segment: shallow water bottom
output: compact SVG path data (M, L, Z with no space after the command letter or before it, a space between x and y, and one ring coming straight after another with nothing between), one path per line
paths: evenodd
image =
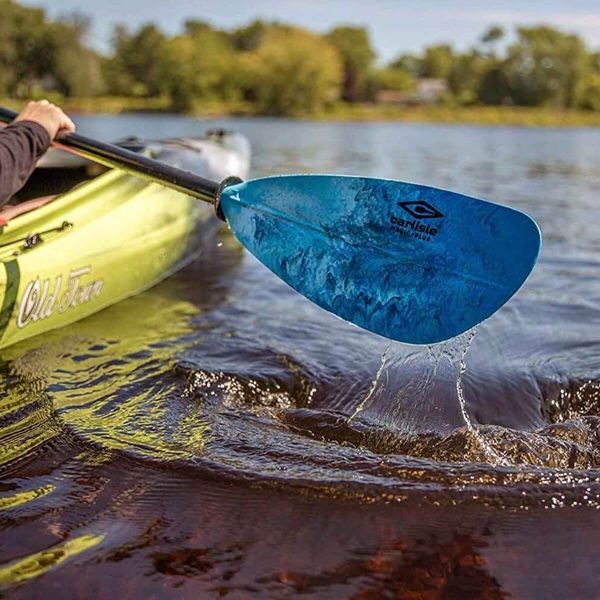
M473 505L431 506L361 504L224 485L128 465L126 476L114 467L98 468L93 477L103 483L90 486L82 502L46 512L44 520L21 524L14 531L20 538L12 552L23 557L2 570L0 580L22 581L22 585L11 592L11 597L34 598L111 598L117 585L120 597L169 598L227 597L232 598L292 598L300 595L317 598L595 598L600 554L597 540L598 512L589 510L533 510L524 514Z

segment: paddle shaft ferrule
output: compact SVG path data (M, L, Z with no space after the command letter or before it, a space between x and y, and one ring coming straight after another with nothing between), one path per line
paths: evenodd
M78 134L68 134L54 141L53 145L60 148L111 168L117 168L142 178L168 187L214 205L219 187L219 183L196 175L191 172L176 168L145 156L109 143L97 141ZM10 123L16 118L18 113L0 106L0 122Z
M219 185L216 195L215 194L214 207L215 213L218 218L224 222L227 222L227 220L221 206L221 196L222 192L226 187L239 184L243 182L243 180L236 176L231 176L224 179Z

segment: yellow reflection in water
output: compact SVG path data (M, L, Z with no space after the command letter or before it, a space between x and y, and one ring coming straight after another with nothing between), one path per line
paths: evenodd
M0 406L0 414L4 417L15 415L14 421L0 430L0 464L22 457L68 428L78 436L106 450L132 450L164 460L175 459L200 450L205 442L209 427L187 402L172 402L180 397L182 382L171 376L174 362L186 346L181 337L194 331L192 318L200 312L197 306L183 299L178 281L167 281L155 288L63 329L29 340L3 351L3 358L8 359L17 382L10 387ZM35 410L23 411L24 406L37 402ZM191 343L198 343L202 334L191 336Z
M70 558L98 544L104 539L105 535L95 535L87 534L26 557L13 562L5 566L0 566L0 587L17 583L32 579L41 575Z
M51 493L55 489L54 485L50 484L45 486L31 490L16 493L9 496L0 496L0 510L3 510L25 504L31 501Z

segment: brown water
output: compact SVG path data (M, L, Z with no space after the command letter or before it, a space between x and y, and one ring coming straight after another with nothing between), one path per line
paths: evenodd
M599 596L600 454L600 258L598 194L600 190L600 132L593 130L540 131L439 126L314 124L264 120L226 122L249 136L255 149L255 173L309 171L358 173L394 177L448 187L524 208L540 222L546 240L539 267L523 290L494 317L459 339L425 349L392 344L332 317L288 289L223 234L208 253L184 271L150 291L73 326L3 351L0 431L0 593L17 598L137 597L142 598L288 598L301 594L314 598L595 598ZM111 139L131 130L152 137L200 132L207 124L174 117L96 117L80 121L85 132Z

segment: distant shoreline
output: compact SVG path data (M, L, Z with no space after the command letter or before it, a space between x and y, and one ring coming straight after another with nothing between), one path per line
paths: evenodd
M544 127L600 127L600 112L577 110L567 110L533 107L479 106L464 107L436 106L404 106L389 104L344 104L340 103L326 111L314 114L301 114L291 118L302 120L345 122L394 122L462 124L493 126ZM91 98L67 98L60 100L54 99L69 112L75 114L117 114L129 112L150 113L171 113L165 98L149 98L93 97ZM251 104L240 102L231 103L215 102L206 102L188 115L202 118L253 117L269 116L258 114ZM16 109L25 101L3 100L1 102Z
M577 110L564 110L540 108L480 106L466 107L377 105L343 105L329 113L311 117L314 119L346 122L398 122L454 124L492 126L508 126L545 128L564 127L600 127L600 113Z

